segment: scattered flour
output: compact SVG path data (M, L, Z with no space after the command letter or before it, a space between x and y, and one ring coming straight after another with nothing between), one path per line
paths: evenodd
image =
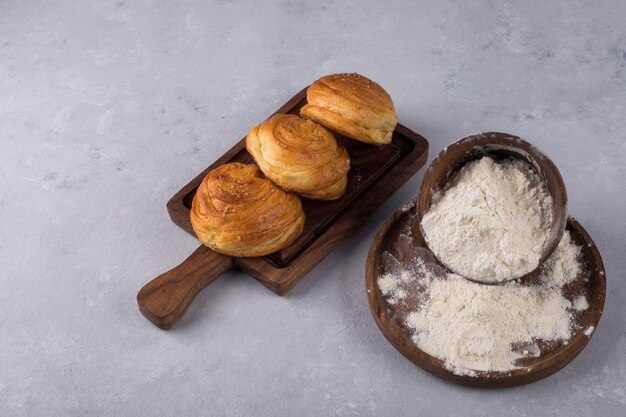
M460 275L484 281L498 282L523 275L536 268L548 237L553 216L552 209L552 198L544 182L536 172L526 162L516 159L495 161L488 156L465 164L443 189L434 194L429 210L424 214L421 224L428 246L443 263Z
M398 287L397 283L399 279L390 274L386 274L379 278L378 277L377 283L379 288L381 292L384 296L393 296L393 295Z
M485 286L471 282L457 275L450 274L445 279L435 281L430 288L430 299L425 308L408 315L406 323L417 333L416 344L423 350L456 366L481 371L503 371L511 369L516 359L524 357L523 352L516 352L511 349L511 344L518 342L532 343L533 339L554 340L567 340L570 336L570 317L567 310L572 304L554 289L540 290L535 288L517 285Z
M493 286L474 283L454 274L447 274L433 262L416 253L411 257L405 254L403 262L395 260L391 254L385 252L386 263L391 265L391 271L378 279L378 285L388 303L402 313L400 319L412 333L412 340L423 351L444 361L446 368L458 375L476 376L479 371L504 371L520 368L516 363L518 359L541 356L537 341L567 343L575 329L573 320L577 311L588 308L587 300L583 295L572 302L563 296L563 286L577 278L580 272L579 257L582 249L572 242L569 231L565 231L563 239L549 260L543 266L538 283L533 285L514 282Z
M589 305L585 296L583 295L578 297L574 300L573 306L574 310L579 311L583 311L589 308Z
M577 260L581 252L581 248L573 243L570 234L566 232L563 236L557 247L551 257L546 260L542 268L540 279L544 285L552 285L557 287L561 287L569 283L575 279L580 271L580 267L579 262L572 262L573 259Z

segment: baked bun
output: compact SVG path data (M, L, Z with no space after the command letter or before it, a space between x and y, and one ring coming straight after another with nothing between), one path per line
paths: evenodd
M345 148L338 143L332 134L323 127L314 122L292 114L277 114L252 129L246 138L246 147L266 177L284 189L311 199L326 200L333 200L342 196L345 191L350 164L350 160Z
M315 121L328 128L350 138L370 144L381 145L391 143L392 133L397 123L397 118L392 100L385 90L378 84L358 74L337 74L325 76L314 82L307 90L307 104L301 108L300 115Z
M295 240L303 229L305 217L299 197L284 191L265 178L257 166L253 164L227 163L209 172L199 187L193 200L190 218L194 231L202 243L217 252L232 256L243 257L263 256L277 251L285 247Z

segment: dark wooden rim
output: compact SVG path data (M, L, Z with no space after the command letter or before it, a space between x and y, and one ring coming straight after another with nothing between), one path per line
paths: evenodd
M367 296L372 314L377 325L388 341L403 355L417 366L441 378L460 384L477 387L490 388L500 388L516 386L534 382L552 375L567 365L583 350L590 338L581 329L568 344L557 349L532 366L530 372L525 368L504 372L479 372L476 377L457 375L445 368L441 360L426 353L420 349L406 336L401 328L393 321L388 312L376 281L380 271L382 254L388 242L387 238L390 231L402 217L416 212L415 199L411 205L397 211L384 223L371 244L365 268ZM595 243L581 225L574 219L570 217L567 225L569 230L580 237L586 244L583 250L591 265L595 267L589 278L596 291L594 299L589 299L589 320L585 327L592 325L596 330L603 310L606 291L606 284L604 264Z

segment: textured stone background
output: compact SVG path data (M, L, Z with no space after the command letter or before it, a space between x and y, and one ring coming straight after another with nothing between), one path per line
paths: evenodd
M626 407L626 302L625 298L626 154L626 3L622 1L350 1L344 2L254 1L1 1L0 6L0 355L0 416L308 415L551 415L622 416ZM147 322L136 309L135 293L146 281L183 260L199 243L170 222L164 206L169 197L302 87L323 74L355 70L381 83L394 98L400 121L430 139L431 157L455 139L491 129L525 136L549 154L559 166L568 187L571 213L589 230L605 258L608 280L607 306L600 325L585 351L568 367L551 378L525 387L496 391L468 389L443 382L413 366L387 343L372 320L364 291L364 256L377 229L395 209L415 196L422 173L414 177L284 299L277 297L243 273L228 273L200 295L178 327L164 333Z

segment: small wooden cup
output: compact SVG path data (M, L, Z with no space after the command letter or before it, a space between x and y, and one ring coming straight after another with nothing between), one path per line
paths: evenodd
M424 174L417 203L417 217L416 226L418 234L425 235L421 225L422 217L429 209L433 195L444 187L447 182L462 166L471 161L485 156L489 156L497 160L507 158L518 158L528 163L540 176L545 181L552 198L553 221L550 229L550 233L537 267L523 277L535 276L540 265L551 255L558 245L562 237L568 218L566 189L559 171L554 163L544 154L531 144L518 137L504 133L494 132L489 132L467 137L458 141L447 147L434 158ZM515 276L497 283L487 282L470 277L465 278L484 284L498 284L521 277ZM449 270L455 271L437 257L438 261Z

